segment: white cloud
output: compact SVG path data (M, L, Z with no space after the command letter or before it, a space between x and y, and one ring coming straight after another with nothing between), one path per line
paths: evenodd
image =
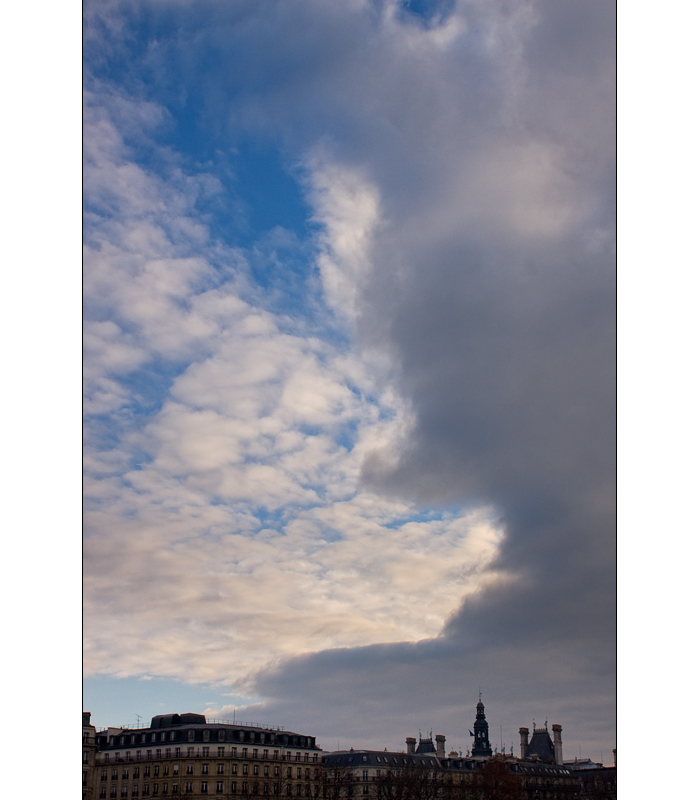
M86 672L119 675L160 675L195 681L245 680L247 674L282 657L321 649L434 637L462 599L492 577L489 567L503 534L485 509L423 519L410 504L384 499L359 489L362 460L371 449L395 447L411 424L410 411L391 390L376 387L367 365L356 355L289 328L289 322L241 297L241 275L217 272L208 254L215 251L202 226L188 218L192 206L178 176L169 184L132 163L115 125L103 109L88 116L89 161L86 186L89 197L110 210L106 220L89 217L85 300L94 317L86 327L87 412L108 415L105 428L97 421L88 430L86 465ZM312 196L323 228L319 261L328 305L351 316L368 264L367 248L380 219L378 192L359 176L326 160L314 171ZM134 411L150 387L133 374L158 359L174 364L172 375L163 374L160 400L148 414ZM231 250L227 263L242 266L242 254ZM119 440L108 447L101 435L107 430Z

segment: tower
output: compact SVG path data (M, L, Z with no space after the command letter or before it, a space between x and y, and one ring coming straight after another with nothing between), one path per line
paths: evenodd
M438 758L445 758L445 746L446 736L438 734L435 736L436 744L436 750Z
M490 745L488 734L488 724L486 720L483 702L479 699L476 708L476 719L474 725L474 746L472 750L472 757L479 758L487 758L492 756L492 749Z
M520 727L519 729L521 754L520 758L525 759L528 747L529 731L528 727Z
M559 724L553 724L552 727L553 740L555 756L555 764L563 764L562 737L561 739L562 726Z

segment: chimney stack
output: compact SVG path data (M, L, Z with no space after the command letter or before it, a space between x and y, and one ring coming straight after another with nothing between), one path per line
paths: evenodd
M528 745L528 741L529 729L526 727L519 727L521 753L521 759L525 759Z
M406 737L407 754L414 754L416 746L416 741L415 737Z
M562 737L561 739L562 726L558 724L553 724L552 727L553 741L555 753L555 763L559 765L563 764Z
M436 742L436 751L438 758L445 758L445 745L446 737L443 735L436 734L435 738Z

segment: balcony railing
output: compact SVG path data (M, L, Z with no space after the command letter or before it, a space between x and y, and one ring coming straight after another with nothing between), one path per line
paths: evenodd
M163 748L160 753L156 750L136 751L128 754L112 751L97 751L96 756L98 763L126 763L146 761L179 760L191 758L208 758L213 759L222 758L229 759L233 758L244 761L263 761L290 762L310 764L321 764L319 754L293 754L280 753L276 756L272 753L260 752L256 755L234 751L229 748L223 748L229 752L219 753L216 745L205 752L206 747L186 748Z

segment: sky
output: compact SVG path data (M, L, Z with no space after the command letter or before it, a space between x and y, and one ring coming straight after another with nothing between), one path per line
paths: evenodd
M581 754L612 764L615 730L615 9L611 2L428 2L289 0L89 2L84 5L84 307L85 321L84 704L98 726L133 724L157 713L195 711L288 727L317 737L322 747L399 747L419 730L446 734L448 749L467 751L480 690L494 745L517 748L520 725L562 724L565 759Z

